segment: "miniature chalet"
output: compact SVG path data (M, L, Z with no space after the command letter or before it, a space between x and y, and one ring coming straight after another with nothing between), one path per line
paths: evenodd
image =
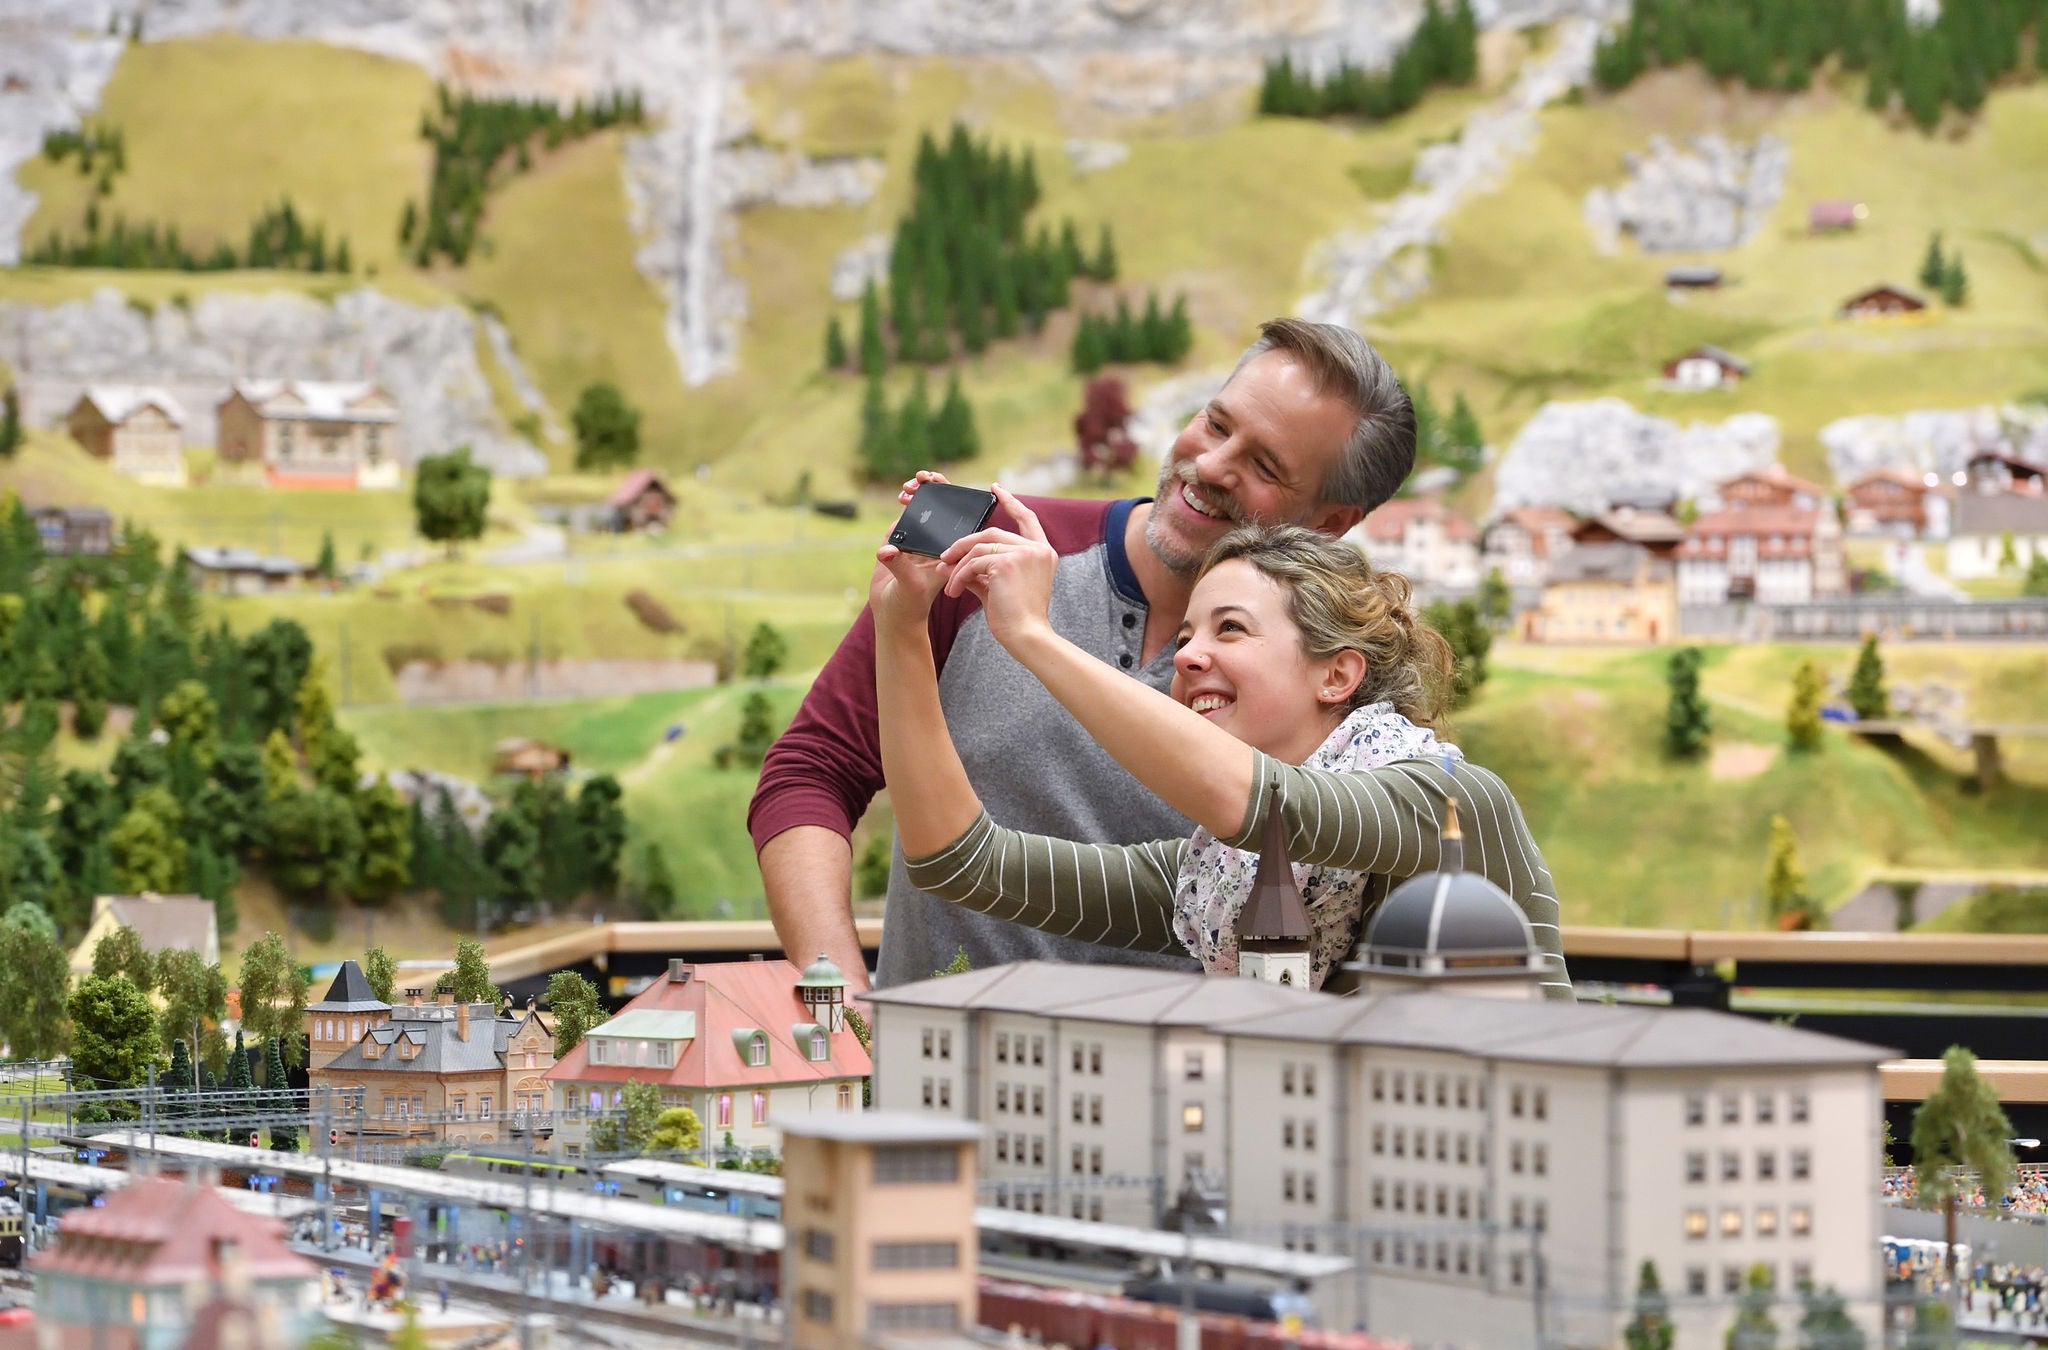
M1927 310L1927 302L1916 294L1891 285L1880 285L1851 297L1842 304L1840 316L1847 319L1885 319L1917 314Z
M639 469L628 475L606 499L610 529L620 533L647 530L658 531L667 527L676 505L676 498L653 469Z
M569 750L541 741L522 737L514 737L498 741L493 750L493 773L517 775L538 779L567 769L572 761Z
M2048 467L1999 449L1979 449L1967 460L1963 480L1971 490L1981 494L2015 493L2041 495L2048 486Z
M1678 602L1671 561L1643 545L1621 540L1579 543L1551 567L1539 604L1521 615L1521 635L1525 641L1553 643L1584 642L1661 643L1677 636Z
M1848 533L1856 535L1884 534L1912 538L1945 538L1948 532L1949 502L1936 476L1905 467L1889 466L1868 472L1849 483L1843 491Z
M217 410L220 459L229 463L261 463L272 486L352 489L398 487L400 479L399 410L394 400L374 383L271 379L239 381Z
M140 1175L126 1185L108 1191L103 1203L71 1209L62 1216L54 1245L31 1257L26 1268L34 1280L38 1346L51 1350L179 1350L209 1311L228 1299L245 1310L243 1329L257 1333L245 1350L301 1345L321 1324L317 1266L288 1247L281 1221L236 1210L211 1184Z
M1708 265L1682 265L1667 268L1664 275L1664 283L1668 291L1676 292L1705 289L1719 289L1725 279L1720 268Z
M923 1114L863 1112L810 1114L783 1124L784 1232L780 1285L789 1345L796 1350L829 1350L880 1343L871 1337L927 1337L967 1332L977 1321L976 1147L984 1132L973 1124Z
M183 550L182 558L193 573L200 590L219 595L245 595L286 589L313 573L312 566L287 557L267 556L245 548L217 547L191 547Z
M1841 200L1819 200L1808 204L1808 231L1814 234L1853 231L1867 214L1867 208L1853 201Z
M1578 522L1569 532L1574 547L1604 543L1627 543L1640 546L1658 559L1668 559L1674 556L1685 535L1685 528L1666 509L1623 503Z
M69 959L69 970L75 979L91 974L93 952L101 940L123 926L134 931L144 951L154 955L173 950L195 951L207 965L219 964L221 955L216 910L213 901L194 895L161 895L149 891L139 895L104 895L95 897L88 929Z
M1948 577L1955 580L1987 578L1999 575L2024 575L2035 557L2048 557L2048 495L2024 492L1984 493L1966 489L1956 494L1946 552Z
M88 386L64 418L68 433L94 457L109 461L116 472L150 485L182 487L188 482L184 453L185 411L168 392L152 386L96 385Z
M61 507L33 507L30 512L45 555L53 557L88 556L105 556L111 552L113 537L112 516L105 508L91 506Z
M553 1127L544 1075L555 1062L553 1029L533 1009L500 1013L495 1004L458 1002L448 993L426 1003L419 988L407 989L405 1003L393 1007L371 997L357 964L345 961L326 997L307 1011L309 1070L312 1110L370 1157L423 1140L459 1145L528 1142L543 1150Z
M1736 387L1750 372L1750 365L1725 350L1710 344L1703 344L1664 364L1662 373L1666 388L1681 391L1698 391Z
M873 992L877 1110L913 1109L986 1126L980 1161L1001 1206L1092 1217L1109 1208L1140 1223L1155 1217L1152 1188L1115 1183L1154 1177L1209 1181L1234 1231L1360 1260L1364 1321L1375 1336L1426 1344L1526 1344L1617 1345L1642 1262L1663 1272L1680 1344L1717 1342L1726 1324L1725 1301L1758 1266L1783 1297L1808 1284L1841 1290L1869 1336L1882 1292L1878 1206L1829 1200L1867 1194L1881 1156L1880 1049L1808 1031L1706 1010L1544 1001L1539 989L1549 963L1519 907L1484 877L1464 871L1453 806L1446 809L1441 871L1408 878L1378 908L1351 965L1358 989L1344 997L1250 979L1126 967L1016 963Z
M802 971L786 960L698 964L672 959L666 972L609 1020L592 1029L544 1075L558 1109L556 1136L568 1157L583 1151L593 1119L619 1105L627 1082L647 1082L661 1087L664 1104L692 1108L702 1123L707 1149L730 1143L737 1150L774 1149L780 1138L778 1121L820 1113L860 1111L871 1060L845 1022L845 976L823 956Z
M1557 507L1527 506L1511 509L1484 529L1480 566L1483 575L1498 569L1511 587L1540 586L1548 577L1550 565L1573 546L1571 534L1578 522L1571 514Z
M1470 590L1479 583L1477 536L1470 522L1435 497L1394 498L1374 510L1346 537L1364 549L1375 567L1400 572L1418 588Z
M1773 465L1747 472L1717 487L1724 508L1701 515L1689 526L1677 556L1679 601L1685 605L1712 605L1745 598L1767 603L1807 603L1813 599L1844 594L1848 588L1841 525L1823 489Z

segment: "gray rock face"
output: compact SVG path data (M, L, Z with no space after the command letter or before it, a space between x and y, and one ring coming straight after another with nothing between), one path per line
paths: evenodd
M29 13L17 16L0 9L0 265L15 265L21 257L21 234L37 206L37 197L16 183L13 168L39 154L45 131L75 128L96 105L125 44L120 38L104 36L106 13L85 5L70 5L71 17L59 23L62 11L52 4L50 14ZM89 32L74 29L73 24L90 24Z
M1678 150L1663 135L1652 136L1645 154L1625 156L1629 178L1619 186L1593 188L1584 202L1584 215L1602 253L1615 252L1621 233L1628 233L1645 252L1704 252L1734 249L1752 238L1782 197L1790 150L1776 135L1765 134L1751 147L1736 146L1715 133L1693 137L1686 150Z
M165 387L188 412L187 440L206 445L215 441L215 410L237 378L374 379L392 395L402 411L401 453L406 462L467 444L479 461L508 476L536 475L547 467L538 450L500 431L476 351L475 320L460 306L417 307L364 288L343 294L329 306L293 293L210 293L185 308L168 303L151 311L106 288L89 300L47 307L0 301L0 359L19 373L26 419L49 424L65 413L88 383L148 383Z
M1076 178L1085 177L1114 167L1128 158L1129 150L1127 145L1119 141L1103 140L1069 139L1064 143L1064 149Z
M1986 449L2014 454L2038 463L2048 463L2048 407L2028 404L1910 412L1896 416L1860 415L1836 420L1823 428L1819 436L1836 477L1845 483L1879 467L1904 467L1948 477L1963 470L1970 456Z
M874 281L879 288L888 278L891 238L887 235L878 233L869 235L839 255L834 264L830 286L833 299L843 302L859 299L869 281Z
M1647 488L1669 489L1681 498L1707 496L1716 484L1744 471L1775 462L1780 441L1775 419L1760 413L1739 413L1720 423L1693 422L1683 426L1638 411L1621 399L1547 403L1520 431L1499 462L1493 506L1496 512L1524 505L1557 505L1582 514L1606 509L1618 495Z

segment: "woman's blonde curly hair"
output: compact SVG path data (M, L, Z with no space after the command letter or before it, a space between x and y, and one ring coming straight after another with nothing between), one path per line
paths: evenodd
M1365 657L1366 672L1347 703L1346 712L1384 700L1417 726L1434 727L1446 706L1456 662L1447 640L1413 611L1410 585L1402 574L1373 567L1358 547L1298 525L1252 526L1238 528L1215 543L1202 566L1202 575L1224 562L1242 559L1281 586L1287 595L1289 614L1310 659L1323 659L1351 649Z

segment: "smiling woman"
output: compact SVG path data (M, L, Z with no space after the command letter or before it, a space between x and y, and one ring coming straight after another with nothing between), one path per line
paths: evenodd
M1475 867L1519 902L1552 959L1546 994L1571 997L1559 947L1555 890L1515 802L1497 777L1468 763L1429 728L1443 701L1453 661L1443 638L1413 616L1405 579L1373 569L1353 547L1301 526L1239 528L1212 547L1196 581L1179 635L1170 695L1131 680L1055 632L1046 613L1057 558L1029 507L998 487L997 496L1020 532L982 531L931 563L884 547L872 587L881 750L912 885L973 910L1112 947L1193 954L1211 974L1238 972L1237 922L1270 813L1278 810L1309 916L1312 983L1321 986L1395 882L1439 866L1445 802L1457 802ZM1125 845L1085 844L1001 828L983 810L950 739L941 710L925 616L941 588L977 596L1000 643L1138 780L1198 824L1192 837Z

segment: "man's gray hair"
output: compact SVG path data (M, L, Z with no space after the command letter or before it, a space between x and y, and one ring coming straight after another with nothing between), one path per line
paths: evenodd
M1317 393L1340 397L1357 413L1359 419L1338 461L1321 485L1319 496L1323 502L1356 506L1369 512L1393 497L1414 467L1416 452L1416 419L1411 401L1386 360L1356 332L1344 326L1281 317L1261 324L1260 335L1239 359L1231 377L1254 359L1272 350L1288 353L1310 372Z

